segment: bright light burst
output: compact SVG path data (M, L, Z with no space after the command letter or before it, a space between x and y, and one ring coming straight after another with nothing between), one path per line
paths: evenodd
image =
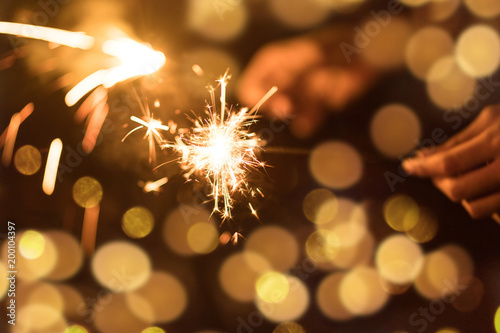
M248 193L253 194L260 191L251 189L247 180L248 170L264 167L264 163L259 161L254 151L264 144L256 134L250 131L250 126L256 122L256 113L262 104L277 91L277 87L272 88L251 111L247 107L236 111L226 108L226 85L229 78L227 73L220 79L221 93L221 111L217 113L213 88L211 89L212 105L208 105L206 109L207 118L198 117L193 120L194 128L188 133L176 138L176 144L164 144L163 148L172 148L181 153L180 161L182 166L186 169L186 176L189 180L194 175L201 175L211 184L211 191L210 195L214 201L214 212L218 212L222 215L223 219L231 217L231 211L234 202L233 195L237 193Z
M65 101L68 106L72 106L77 103L80 99L93 89L101 85L106 88L110 88L120 82L133 78L149 75L154 73L164 66L166 60L165 56L162 52L154 50L147 45L139 43L131 39L124 37L104 42L102 46L102 51L106 54L113 56L120 60L120 64L111 68L98 70L81 81L66 94Z

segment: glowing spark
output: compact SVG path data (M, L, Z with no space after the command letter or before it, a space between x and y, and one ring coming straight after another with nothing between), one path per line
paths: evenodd
M144 139L148 139L149 145L149 163L156 163L156 159L155 142L159 145L163 144L165 140L159 130L169 131L169 127L165 125L164 126L160 120L154 118L154 115L150 111L147 101L144 107L142 103L139 103L143 114L143 118L142 119L135 116L131 116L131 120L141 125L137 127L128 132L122 140L122 142L131 134L136 131L142 128L148 128L144 136ZM140 101L136 91L134 91L137 99Z
M55 185L58 168L63 145L61 140L58 138L53 140L50 146L43 180L42 189L47 195L51 195L53 193Z
M78 48L86 50L93 47L95 39L92 37L80 32L72 32L58 29L19 23L4 22L0 21L0 33L14 35L26 38L36 39L45 41L74 48Z
M168 178L167 177L163 177L163 178L156 180L158 181L152 182L149 181L144 184L140 184L140 185L143 189L143 191L147 193L151 192L155 192L159 191L160 187L164 185L168 182Z
M210 197L214 200L214 212L218 212L222 215L223 219L231 217L231 211L234 201L233 196L236 192L244 194L252 191L247 181L247 174L250 169L256 169L265 165L256 158L254 150L260 147L261 140L254 133L250 132L249 127L256 122L256 113L260 105L276 91L275 86L253 109L243 108L238 111L226 110L221 112L219 117L214 105L208 106L206 111L208 115L207 119L198 118L194 120L194 127L192 131L183 136L176 138L176 144L165 144L163 148L172 148L181 153L180 161L186 170L186 177L190 178L193 174L201 174L211 185ZM221 109L225 110L225 94L227 78L227 71L221 80ZM219 201L223 202L223 207L219 207ZM212 89L211 94L214 101Z
M109 69L102 69L88 76L80 82L66 94L65 101L68 106L73 106L85 95L93 89L101 85L106 88L110 88L120 82L133 78L152 74L159 70L165 64L166 60L165 56L162 52L153 50L152 48L128 38L123 37L115 40L109 40L103 43L102 50L104 53L120 59L120 64Z
M27 117L29 117L34 110L34 105L33 103L29 103L18 113L19 115L19 124L22 124ZM0 148L3 147L6 142L10 125L9 125L0 137Z

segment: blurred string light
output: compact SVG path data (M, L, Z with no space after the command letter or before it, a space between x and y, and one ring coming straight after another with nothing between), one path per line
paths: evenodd
M19 112L14 114L11 118L10 122L7 128L0 137L0 148L4 147L2 155L2 162L4 166L9 166L11 162L13 151L19 128L22 122L33 112L34 108L33 103L29 103Z
M55 187L60 157L62 152L63 142L58 138L52 141L49 150L43 181L42 188L45 194L50 195L53 193Z

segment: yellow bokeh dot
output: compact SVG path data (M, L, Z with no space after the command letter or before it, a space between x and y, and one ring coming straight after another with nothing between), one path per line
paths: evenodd
M272 271L266 273L259 277L256 283L256 292L260 299L269 303L278 303L282 301L287 295L290 289L289 283L287 278L282 274L278 272Z
M319 263L323 263L328 262L334 259L338 253L340 248L340 241L338 236L333 232L329 230L323 229L314 232L309 236L306 242L306 251L309 257L315 261Z
M386 201L384 208L384 216L387 223L391 228L397 231L406 231L410 230L415 227L419 219L419 207L415 201L411 197L404 195L398 195L390 198Z
M407 236L413 241L420 243L424 243L428 242L434 238L437 233L438 229L438 222L437 218L433 212L429 209L425 207L420 207L419 214L419 219L416 225L412 228L406 231Z
M126 235L132 238L142 238L148 235L152 231L154 224L154 217L152 213L147 209L143 207L138 206L130 209L123 215L122 222L122 228Z
M193 251L197 253L204 254L209 253L215 250L218 244L218 240L219 236L217 228L211 223L205 223L203 222L194 224L189 230L187 236L187 241L190 247Z
M96 179L86 176L88 177L83 177L77 180L73 187L73 197L76 203L80 206L84 208L90 208L98 205L102 198L103 192L101 185Z
M462 33L457 41L456 50L456 55L457 61L461 69L467 74L473 77L484 77L492 74L496 71L500 64L500 38L497 32L491 27L487 25L476 25L469 28Z
M500 2L497 0L465 0L465 4L470 11L477 16L488 19L500 15Z
M36 173L40 169L41 165L41 155L38 149L30 145L25 145L17 150L14 157L14 164L16 168L21 174L28 175L32 175Z
M164 333L166 332L162 329L158 327L149 327L145 329L140 333Z
M494 326L497 333L500 333L500 306L499 306L495 314L494 321Z
M436 333L460 333L460 330L450 327L445 327L447 328L443 328L436 331Z
M79 325L71 325L65 329L64 333L88 333L88 330L85 328Z
M28 259L35 259L41 256L45 249L45 240L44 236L40 233L33 230L29 230L22 234L19 244L19 250L22 256Z
M279 325L274 329L272 333L306 333L305 329L299 324L295 322L286 322Z
M305 198L303 203L303 207L304 215L312 222L318 224L324 224L330 222L335 216L338 210L338 201L336 196L330 191L326 189L315 189L307 194Z

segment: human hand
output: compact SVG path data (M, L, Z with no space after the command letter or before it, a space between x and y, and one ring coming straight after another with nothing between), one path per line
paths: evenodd
M296 137L303 138L310 136L326 119L328 109L340 109L354 97L363 91L369 81L370 73L359 65L355 65L348 67L330 64L331 57L322 50L321 43L309 37L301 37L292 40L270 44L258 51L242 75L238 89L239 99L246 105L255 105L272 86L278 86L278 92L265 103L262 108L271 115L283 119L291 119L290 130Z
M404 160L403 166L407 173L420 177L429 177L442 192L454 202L461 202L470 215L474 218L484 218L500 212L500 105L486 107L477 118L465 129L453 137L441 146L420 151L415 158Z

